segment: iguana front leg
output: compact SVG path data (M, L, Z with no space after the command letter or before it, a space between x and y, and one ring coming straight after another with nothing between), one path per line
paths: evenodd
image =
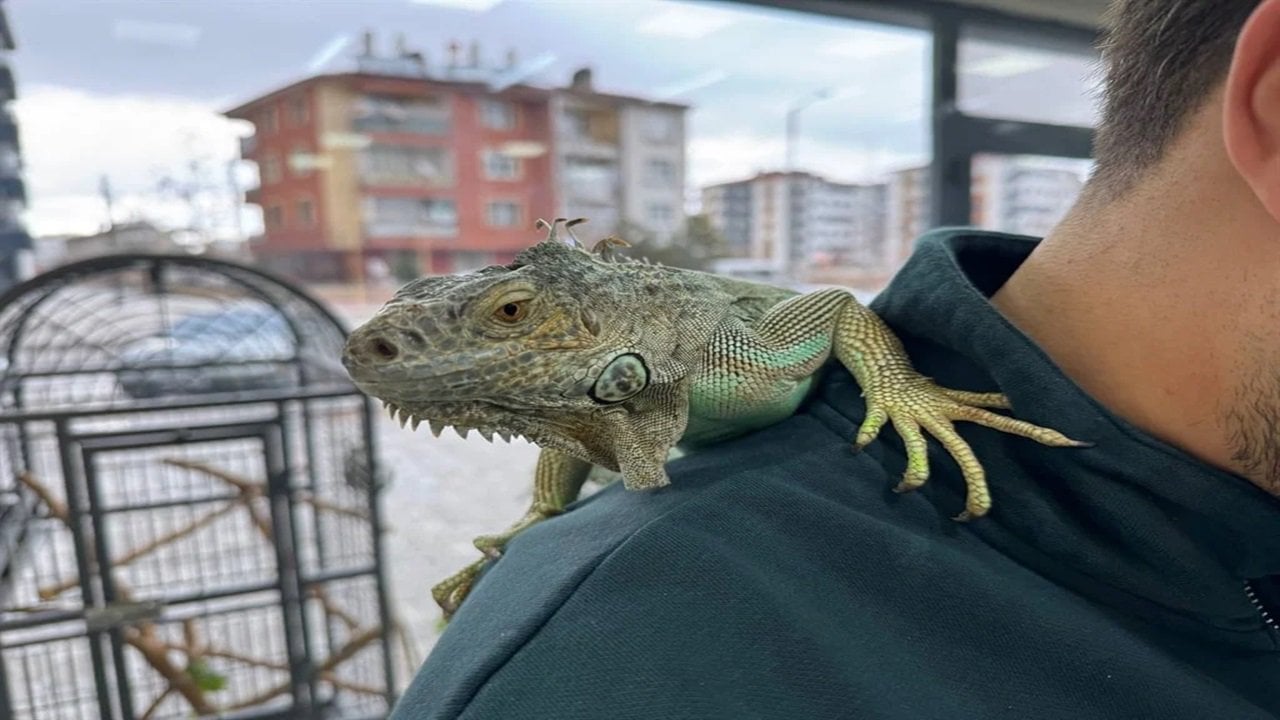
M1049 446L1073 447L1088 446L1053 430L982 409L1011 407L1004 394L967 392L940 387L914 370L902 345L887 325L846 290L830 289L790 298L769 309L755 324L713 341L713 351L725 357L710 360L748 379L738 384L749 392L773 392L773 398L751 409L758 415L768 404L799 401L785 382L805 383L826 358L828 348L856 378L865 396L866 414L854 443L858 449L868 445L889 421L904 440L908 463L902 481L895 489L900 492L916 489L925 483L930 472L924 430L937 439L959 464L967 486L965 510L954 519L964 521L986 514L992 504L983 468L968 445L954 429L953 422L961 419L1032 439ZM743 415L740 396L730 414Z
M523 517L502 533L476 538L475 546L489 558L497 558L511 539L536 523L563 512L564 508L578 498L584 483L590 475L593 465L551 449L544 449L540 452L536 466L533 498L530 507ZM434 598L443 611L446 620L454 614L468 593L487 559L481 559L469 565L433 587L432 592Z

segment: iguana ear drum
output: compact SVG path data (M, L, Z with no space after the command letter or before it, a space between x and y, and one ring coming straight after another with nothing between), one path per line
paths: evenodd
M649 379L649 372L641 356L633 354L626 354L617 357L603 370L590 392L590 396L596 401L607 404L621 402L637 394L647 386Z

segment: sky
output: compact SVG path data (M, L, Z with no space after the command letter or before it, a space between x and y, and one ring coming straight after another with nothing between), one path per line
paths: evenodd
M313 73L345 70L364 30L375 31L380 51L389 52L398 33L438 65L449 41L480 42L485 62L501 63L509 49L540 68L528 82L561 86L579 67L591 66L598 89L690 103L688 186L693 200L699 187L782 167L785 156L784 127L788 108L824 93L801 112L797 165L840 181L869 181L928 160L927 83L929 36L921 31L726 3L655 0L6 0L18 48L11 58L20 96L14 107L20 125L29 195L28 223L34 235L93 232L104 225L108 214L100 190L103 176L109 178L116 222L144 215L175 227L191 221L190 206L156 190L165 176L198 186L204 221L227 233L255 230L261 217L250 208L237 227L232 188L253 183L252 166L237 167L238 138L251 132L249 125L219 115L240 102ZM979 73L987 82L1035 81L1036 56L1024 53ZM201 180L193 182L193 161L200 168Z

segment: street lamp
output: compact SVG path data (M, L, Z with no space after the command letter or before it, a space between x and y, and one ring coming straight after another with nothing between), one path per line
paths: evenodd
M790 277L793 270L794 240L791 235L794 222L791 216L797 209L792 206L794 195L792 188L796 166L796 149L799 127L799 115L803 110L820 101L831 98L835 93L834 88L826 87L817 90L794 101L788 106L786 114L785 163L785 172L783 184L786 194L784 202L787 209L787 225L782 230L782 235L786 240L777 263L785 277Z
M788 107L786 114L785 171L792 172L796 171L795 163L796 145L799 127L799 115L801 111L816 103L834 96L835 92L834 88L826 87L815 91L792 102Z

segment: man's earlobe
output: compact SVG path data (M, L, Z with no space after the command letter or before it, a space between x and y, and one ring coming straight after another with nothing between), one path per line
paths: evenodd
M1280 223L1280 0L1264 0L1249 18L1238 38L1225 88L1223 108L1223 128L1226 151L1232 162L1269 213Z

